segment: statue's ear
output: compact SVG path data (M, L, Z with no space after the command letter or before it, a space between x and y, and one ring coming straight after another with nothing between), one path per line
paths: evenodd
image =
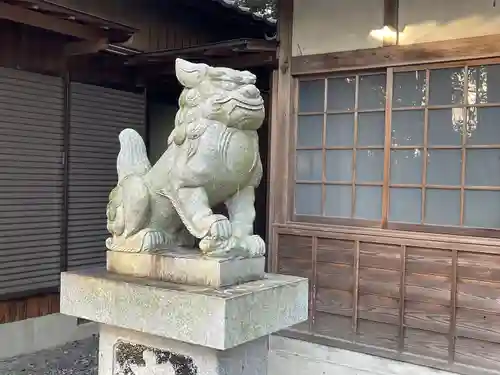
M211 78L217 80L225 80L233 82L240 84L256 84L256 76L252 73L248 71L241 71L229 68L213 67L208 67L207 71L207 75Z
M200 84L205 77L209 67L205 64L196 63L192 63L182 59L178 58L175 61L175 68L176 76L178 80L184 87L188 88L192 88Z

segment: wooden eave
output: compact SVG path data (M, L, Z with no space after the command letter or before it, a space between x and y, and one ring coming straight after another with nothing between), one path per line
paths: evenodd
M257 39L238 39L218 42L183 48L159 50L145 53L141 53L129 58L127 65L137 65L135 66L150 64L160 63L173 61L178 57L196 59L213 59L231 56L235 54L248 53L271 53L275 54L277 49L277 42Z
M221 66L225 66L237 69L244 69L248 68L273 65L277 62L276 57L277 45L276 41L272 41L257 39L245 39L247 38L217 42L185 48L161 50L137 54L129 58L126 64L137 68L144 71L149 77L154 76L169 75L173 74L172 66L176 58L183 58L195 62L201 62L213 65Z
M137 30L129 26L115 22L87 13L61 5L55 3L49 0L0 0L0 18L40 28L84 41L99 43L122 43L127 41Z

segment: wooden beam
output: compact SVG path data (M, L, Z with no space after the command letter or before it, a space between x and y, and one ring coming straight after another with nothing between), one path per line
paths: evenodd
M104 33L97 29L66 20L51 16L32 10L27 9L19 6L14 6L0 1L0 18L9 20L14 22L28 25L48 30L65 35L76 37L85 40L98 40L105 37Z
M456 350L457 316L457 302L458 266L458 250L452 250L452 273L451 278L450 309L450 320L448 338L449 342L448 349L448 357L449 363L453 363L455 359Z
M297 56L292 58L292 75L316 74L359 69L371 69L430 63L435 63L496 57L500 57L500 34L493 35L424 43L408 45L395 45L369 49L312 55Z
M277 66L277 60L275 55L267 53L268 54L249 53L249 54L231 57L225 57L221 58L213 57L213 58L194 56L187 56L179 55L178 57L191 59L189 61L204 63L214 66L223 67L227 67L240 70L266 66L267 67L272 68ZM166 77L175 75L174 58L174 57L164 62L155 64L136 66L139 72L139 76L144 80L150 80L162 76Z
M264 66L277 66L277 60L275 54L269 54L249 53L249 54L233 57L214 59L210 62L211 64L222 67L229 67L235 69L247 69Z
M267 182L268 180L267 189L267 232L268 254L267 272L276 272L278 265L278 251L277 246L279 237L277 233L273 228L274 206L271 204L274 192L272 191L271 182L272 165L273 159L271 158L272 150L272 137L273 127L275 127L278 122L278 110L277 106L278 100L278 71L274 70L271 75L270 80L271 93L270 94L270 102L268 129L267 135L268 139L267 161Z
M94 14L90 14L61 4L57 1L45 0L16 0L25 4L29 7L35 8L40 10L62 14L70 16L79 21L83 21L85 23L93 24L105 27L109 29L119 30L125 34L131 35L138 30L128 25L100 17Z
M245 51L264 52L272 52L276 53L278 47L276 42L274 41L252 39L254 40L249 40L246 45Z
M277 43L263 40L243 39L237 39L233 40L223 41L184 48L180 48L141 53L130 58L127 62L128 65L135 65L146 64L149 62L160 62L163 60L175 59L176 57L183 56L194 58L201 56L208 56L216 52L226 52L230 53L235 51L238 52L268 52L275 53L277 49Z
M384 0L384 26L387 26L396 31L397 35L399 35L399 0ZM384 37L383 42L383 46L398 44L399 37L396 37L396 41L392 38Z
M293 1L287 0L278 0L278 41L279 45L278 54L278 66L273 83L277 88L273 87L273 94L276 98L273 104L270 134L270 145L269 166L270 170L269 189L269 223L271 227L277 223L285 223L290 213L288 208L291 197L289 191L289 159L289 145L292 134L291 126L292 106L292 80L290 67L292 52ZM277 240L270 243L270 255L278 251ZM272 264L272 272L277 272L277 263Z
M85 41L76 42L72 42L65 45L64 52L66 56L71 56L92 54L97 53L107 48L109 44L107 38L100 38L102 39Z

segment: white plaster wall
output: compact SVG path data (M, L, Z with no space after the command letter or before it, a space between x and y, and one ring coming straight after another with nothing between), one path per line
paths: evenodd
M315 54L380 47L382 42L369 37L370 30L383 28L383 14L384 0L294 0L293 37L293 48L292 52L294 56Z
M370 35L371 30L380 30L383 26L383 0L294 0L293 37L293 48L292 52L294 56L315 54L381 47L382 39ZM404 45L417 43L455 39L496 34L500 34L500 1L495 7L492 0L399 0L399 44Z
M399 27L400 31L399 44L408 44L480 36L500 33L500 1L494 8L492 0L399 0Z
M420 366L340 349L323 346L277 336L271 336L270 342L269 375L291 374L296 375L328 375L332 374L345 375L450 375L451 373Z
M0 360L11 357L30 353L63 345L69 342L85 339L98 332L97 324L93 323L88 323L77 326L77 318L68 316L61 314L53 314L42 317L29 319L12 323L0 324Z

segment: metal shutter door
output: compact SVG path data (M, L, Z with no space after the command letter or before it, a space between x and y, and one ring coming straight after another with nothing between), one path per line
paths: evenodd
M125 128L134 128L144 137L145 104L143 95L76 83L71 83L69 155L68 220L68 269L105 264L105 240L109 235L106 229L106 207L110 191L117 184L116 160L119 150L118 134Z
M61 213L63 201L63 167L62 163L63 141L63 79L8 69L0 68L0 295L20 293L59 286L60 273L61 239Z

